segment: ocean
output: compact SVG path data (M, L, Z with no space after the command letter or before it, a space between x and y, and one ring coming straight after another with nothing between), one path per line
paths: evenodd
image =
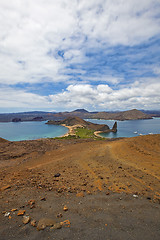
M67 128L62 126L44 124L46 123L44 121L40 122L29 121L27 122L21 122L13 123L15 122L0 123L0 137L4 138L11 141L30 140L32 140L42 138L52 138L61 136L67 133L68 129ZM140 120L118 121L117 120L118 129L117 133L101 133L100 135L107 138L131 137L134 137L139 135L156 134L160 134L160 118L152 118L154 119ZM84 119L91 122L101 124L107 124L111 129L113 125L115 121L116 120L108 120L88 119Z
M42 121L43 122L35 121L29 121L27 122L10 122L4 123L0 122L0 137L1 137L8 140L13 141L28 140L32 140L42 138L50 138L62 136L68 132L68 128L62 126L54 125L49 125L44 123L46 122Z
M156 134L160 134L160 118L152 118L154 119L136 120L131 120L121 121L117 121L117 129L118 129L116 133L110 132L112 133L101 133L100 135L107 138L111 138L128 137L134 137L140 135ZM111 128L112 128L115 121L116 120L107 120L89 119L85 119L87 120L94 123L102 124L106 124Z

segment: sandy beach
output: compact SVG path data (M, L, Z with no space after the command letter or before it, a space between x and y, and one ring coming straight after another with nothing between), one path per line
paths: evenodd
M71 135L75 135L75 129L79 127L79 128L83 128L83 126L79 124L73 126L69 126L65 124L60 124L63 126L67 128L68 128L68 132L61 137L65 137Z
M61 137L66 137L70 135L75 135L75 129L78 128L83 128L83 126L79 124L73 126L69 126L65 124L60 124L63 126L67 128L68 128L68 132ZM94 135L98 137L103 138L103 137L99 134L104 132L100 131L94 131Z

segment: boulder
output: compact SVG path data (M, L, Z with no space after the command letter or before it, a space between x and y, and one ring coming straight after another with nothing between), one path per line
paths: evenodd
M31 218L32 217L28 216L24 215L23 218L23 222L24 224L28 224L30 222Z
M48 218L43 218L41 219L40 219L38 223L37 228L38 231L43 230L48 226L50 226L50 227L54 225L56 222L55 220Z

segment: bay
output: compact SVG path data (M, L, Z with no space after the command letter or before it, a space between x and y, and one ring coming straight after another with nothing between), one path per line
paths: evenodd
M45 124L45 122L44 121L40 122L36 121L30 121L26 122L14 122L0 123L0 137L11 141L30 140L32 140L42 138L50 138L62 136L68 132L68 130L66 127L55 125L51 125Z
M31 121L26 122L21 122L13 123L15 122L0 123L0 137L4 138L11 141L30 140L32 140L42 138L52 138L61 136L67 133L68 131L69 130L65 127L56 125L52 125L44 124L47 122L41 121L43 122L33 121ZM160 134L160 118L152 118L154 119L139 120L117 121L118 130L117 133L101 133L100 135L107 138L131 137L134 137L139 135L156 134ZM106 124L111 128L112 128L115 121L116 120L107 120L89 119L85 119L88 121L95 123L102 124Z
M118 129L116 133L111 132L109 133L101 133L100 135L103 137L110 138L129 137L134 137L140 135L156 134L160 134L160 118L152 118L154 119L136 120L131 120L121 121L117 121L117 129ZM93 123L103 124L107 124L110 128L112 128L115 121L116 120L107 120L89 119L85 119Z

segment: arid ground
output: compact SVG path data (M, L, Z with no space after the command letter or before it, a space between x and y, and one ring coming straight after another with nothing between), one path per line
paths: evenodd
M156 240L160 239L160 134L131 138L103 140L85 139L43 139L32 141L11 142L0 139L0 220L0 240L23 239L23 240L38 239L83 239L101 240L140 239L151 239ZM39 230L31 225L32 220L36 221L36 226L40 219L47 221L46 219L51 219L58 223L52 227L47 226L44 230ZM23 223L23 216L17 216L19 210L25 210L24 215L32 219L26 224Z

